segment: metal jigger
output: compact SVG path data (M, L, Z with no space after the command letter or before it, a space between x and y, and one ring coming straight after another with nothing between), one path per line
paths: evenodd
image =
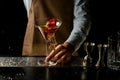
M83 67L91 66L92 64L92 59L91 54L93 51L95 44L95 43L90 42L92 43L86 42L84 44L84 49L86 53L86 55L83 60Z
M97 68L101 66L102 64L104 67L104 63L102 61L101 63L102 56L102 52L101 54L102 48L102 44L99 44L97 45L98 49L98 59L96 65L95 65Z
M102 46L102 44L98 44L98 60L95 66L98 68L99 67L105 67L106 66L105 61L105 56L107 51L108 45L107 44L103 44ZM102 49L103 47L103 51Z

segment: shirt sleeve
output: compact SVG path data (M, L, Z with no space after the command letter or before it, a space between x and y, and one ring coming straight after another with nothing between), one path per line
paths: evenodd
M76 52L80 47L82 43L83 43L87 36L89 32L90 28L90 21L88 16L90 16L88 14L86 4L87 6L87 0L74 0L74 9L73 16L74 14L73 25L73 29L70 35L66 41L67 42L71 44L75 49Z

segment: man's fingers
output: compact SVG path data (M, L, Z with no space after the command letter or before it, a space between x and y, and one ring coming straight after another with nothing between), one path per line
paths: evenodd
M58 61L57 59L57 63L64 64L68 62L71 58L71 56L67 54L63 55Z
M45 58L45 62L47 62L54 56L56 52L55 53L55 49L51 51L49 55Z
M57 59L57 63L64 64L64 61L66 57L64 54L58 61Z
M47 57L46 56L45 62L48 62L50 60L61 50L62 47L63 46L59 45L54 49L53 49Z
M62 57L67 51L66 49L64 49L60 50L55 56L54 54L53 60L56 61Z

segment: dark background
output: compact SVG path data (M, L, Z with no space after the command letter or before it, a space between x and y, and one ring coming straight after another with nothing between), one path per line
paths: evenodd
M90 11L92 12L90 12L92 24L92 27L89 35L87 39L89 41L95 42L98 43L107 43L107 40L108 36L109 36L116 32L120 30L120 23L119 25L120 14L119 9L120 11L119 7L120 7L118 0L89 0L90 6Z
M5 56L21 56L21 55L23 40L25 32L27 20L27 16L25 8L23 2L23 0L3 0L1 1L0 2L0 55Z
M15 56L21 55L23 39L24 37L26 27L27 19L26 11L23 4L22 0L2 0L0 3L0 54L4 54L5 56L9 54L13 56L17 55ZM119 13L120 15L119 8L119 0L91 0L89 1L90 5L89 10L90 8L90 14L92 23L90 32L86 40L86 41L98 43L107 43L107 40L108 36L109 36L115 32L119 31L120 30L119 17L120 19Z
M93 59L93 64L94 62L95 64L98 59L98 44L102 44L103 47L103 45L108 43L108 37L113 34L117 32L118 31L120 31L120 14L119 10L120 6L119 4L120 4L118 1L120 0L89 0L90 8L89 6L90 10L90 14L92 23L90 32L86 40L84 41L86 42L90 42L88 43L94 42L95 44L95 46L91 48L93 48L93 49L92 51L90 46L88 46L88 50L90 54ZM86 54L85 50L84 49L84 42L83 44L78 51L80 56L84 57ZM101 55L104 55L105 62L106 64L107 58L107 51L104 51L104 49L102 46L101 51Z

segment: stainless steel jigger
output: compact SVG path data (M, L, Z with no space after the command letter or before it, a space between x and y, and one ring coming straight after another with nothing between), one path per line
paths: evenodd
M95 44L96 43L90 42L92 43L86 42L84 44L84 49L86 53L86 55L83 60L83 67L90 66L92 63L92 59L91 54L94 48ZM90 48L90 52L89 49L88 48Z
M103 44L102 46L102 44L98 44L97 48L98 46L98 60L95 66L98 68L99 67L105 67L106 66L105 61L105 56L108 46L107 44ZM103 47L103 51L102 49Z

